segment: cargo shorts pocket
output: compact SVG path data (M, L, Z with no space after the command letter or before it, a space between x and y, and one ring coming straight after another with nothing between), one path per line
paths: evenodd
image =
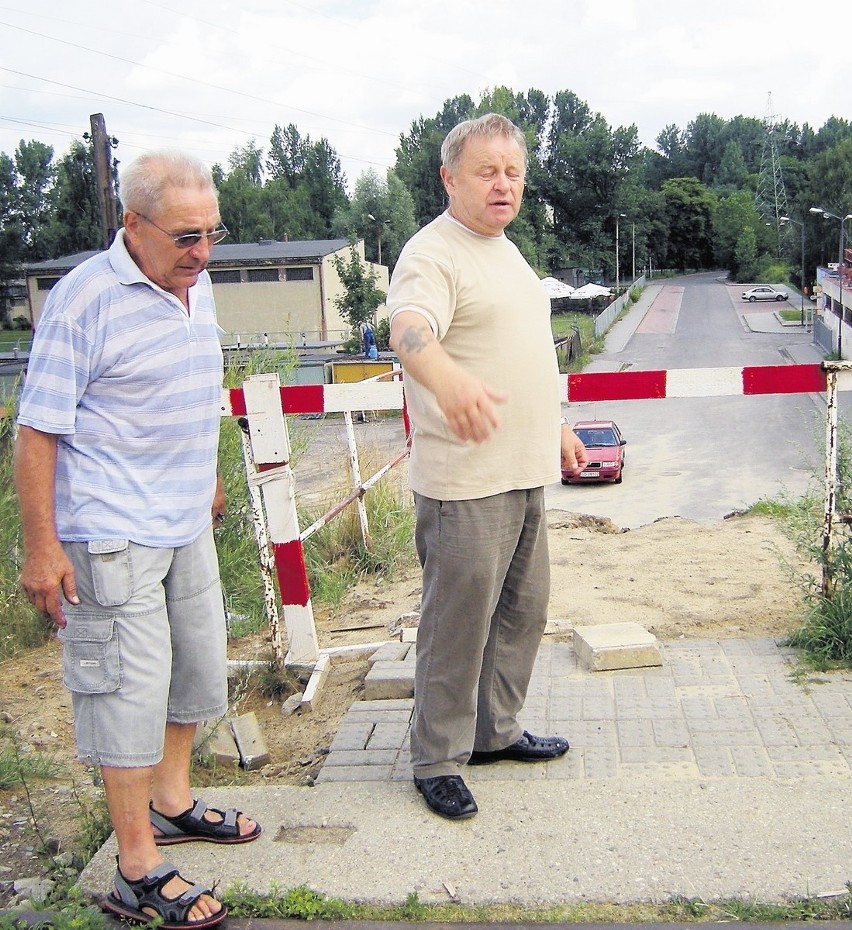
M130 599L133 589L133 577L129 541L125 539L104 539L90 541L87 545L95 599L101 606L110 607L124 604Z
M63 678L65 686L72 692L80 694L103 694L116 691L121 685L121 674L118 639L114 615L76 612L68 618L68 624L59 634L63 644Z

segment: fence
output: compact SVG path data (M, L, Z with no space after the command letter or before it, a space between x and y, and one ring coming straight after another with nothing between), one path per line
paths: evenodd
M595 318L594 325L594 333L596 338L598 338L608 331L613 322L618 318L630 297L630 293L632 289L637 287L641 288L645 286L646 280L645 276L643 275L627 288L624 293L615 300L601 313Z
M360 410L404 410L401 380L282 387L277 374L251 376L241 387L224 391L221 414L243 418L247 474L266 593L266 606L276 659L296 668L317 666L320 657L302 545L310 532L326 523L352 503L362 504L363 494L405 457L410 431L404 415L405 438L401 437L401 452L368 480L361 482L351 414ZM742 395L825 393L827 404L824 546L829 546L834 518L837 465L837 390L852 390L852 363L826 362L820 364L585 373L560 376L562 397L570 402ZM342 413L346 417L353 485L352 492L303 533L299 530L286 414L334 413ZM277 576L289 650L285 657L273 583Z

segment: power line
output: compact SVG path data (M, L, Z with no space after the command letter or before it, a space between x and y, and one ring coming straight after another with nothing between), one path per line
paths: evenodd
M84 51L181 80L191 82L216 91L233 94L248 99L286 109L353 128L396 138L396 133L370 127L315 112L252 94L204 81L198 78L147 65L124 57L35 31L24 27L0 21L0 26L5 26L43 39L47 39L69 47Z
M1 70L24 77L77 91L102 100L106 100L166 115L241 134L249 138L256 138L259 134L200 117L169 110L84 88L78 86L5 67L0 65ZM370 159L338 152L338 157L357 162L384 167L388 166ZM0 119L27 124L20 120L15 120L10 117L0 117ZM38 126L37 122L31 125Z

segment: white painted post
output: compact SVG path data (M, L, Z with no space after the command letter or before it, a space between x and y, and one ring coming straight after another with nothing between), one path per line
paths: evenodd
M296 509L293 473L290 464L290 443L281 401L280 381L277 373L250 376L242 386L253 458L259 470L254 479L261 491L270 541L273 547L289 647L286 664L309 667L316 662L319 652Z
M351 410L346 410L344 416L346 429L350 472L353 491L361 488L362 482L357 450L356 438ZM369 529L367 513L363 495L357 498L357 507L362 538L365 548L369 550L372 544Z

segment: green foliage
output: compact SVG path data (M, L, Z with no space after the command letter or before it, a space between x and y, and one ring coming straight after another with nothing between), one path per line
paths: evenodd
M338 210L333 221L334 234L348 239L365 238L365 259L393 268L404 244L418 228L414 218L414 201L408 190L394 171L389 170L384 181L371 169L361 175L355 185L353 196L349 204Z
M59 771L59 767L54 758L51 756L36 752L23 752L12 730L5 729L0 732L0 789L21 785L32 779L47 779L55 777Z
M351 908L342 901L315 892L305 886L300 886L285 892L274 883L268 895L259 894L239 884L228 888L222 896L223 903L228 907L231 917L251 917L267 919L335 920L349 916Z
M788 638L787 645L803 649L818 667L825 668L831 663L839 663L845 666L852 665L852 587L842 586L835 589L831 597L815 595L811 598L810 607L802 626Z
M718 199L694 176L667 180L662 187L669 230L668 255L668 265L682 270L712 267L713 258L713 222Z
M384 301L386 294L376 286L377 278L375 270L362 261L355 244L351 244L348 263L339 255L333 256L332 263L344 288L344 293L334 298L335 305L342 317L354 330L360 323L370 321L375 311Z
M276 124L271 137L269 152L265 160L263 150L254 140L230 153L228 173L217 167L214 171L218 189L222 219L236 242L246 242L267 239L289 240L328 238L332 235L332 221L335 213L346 204L345 181L338 157L325 138L313 143L309 137L303 137L291 123L285 130Z
M735 281L742 282L747 282L755 280L759 277L757 255L756 235L752 228L744 228L737 239L733 254L732 275Z
M229 614L231 635L236 637L264 629L266 622L262 584L251 502L248 493L241 427L236 418L226 418L221 422L219 450L219 471L224 484L227 501L226 517L223 526L216 533L217 550L225 604ZM245 365L227 370L225 380L226 387L239 386L251 375L277 371L285 384L296 362L294 353L271 351L253 351ZM304 437L290 435L294 458L304 449Z
M803 594L803 625L789 637L788 643L803 650L807 659L818 667L826 667L831 663L852 666L852 534L850 526L836 521L829 546L824 545L824 500L814 491L794 501L786 500L776 505L784 512L787 531L799 550L817 570L793 577ZM847 423L840 422L838 429L838 468L835 505L838 514L852 513L852 434ZM762 506L770 507L766 501Z
M375 485L364 498L371 538L369 546L365 546L355 505L350 506L334 520L318 530L306 540L304 548L306 564L311 591L318 601L338 605L349 588L364 576L390 577L399 565L413 563L415 556L413 543L414 515L408 495L402 495L390 481L384 480ZM323 509L300 512L300 525L309 526L322 515Z
M10 408L8 417L0 418L0 661L45 643L55 629L52 623L40 615L30 604L18 582L23 556L20 518L14 482L14 464L13 431L14 410ZM10 398L17 396L17 390L10 390ZM10 399L6 405L14 403Z
M102 247L103 237L92 146L74 140L66 154L61 158L56 167L56 188L54 192L55 208L51 217L48 232L50 256L59 256Z

